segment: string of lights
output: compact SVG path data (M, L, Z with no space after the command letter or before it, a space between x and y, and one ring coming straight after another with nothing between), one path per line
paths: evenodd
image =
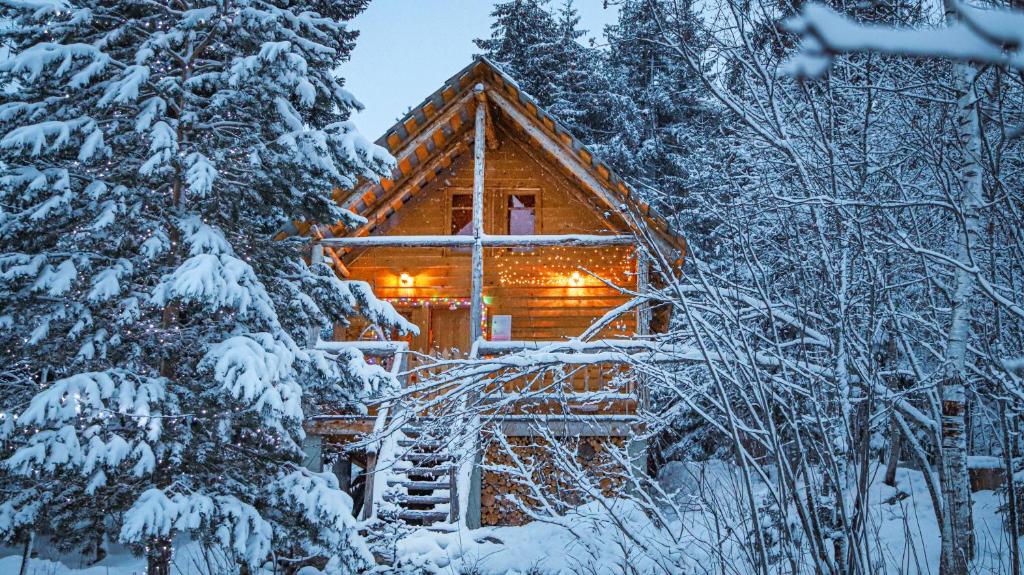
M451 310L460 309L467 309L471 307L473 301L469 298L445 297L400 297L396 298L378 298L399 308L404 307L446 307ZM486 338L488 333L487 327L488 323L488 306L484 305L482 310L481 319L481 332Z
M498 284L503 287L562 286L579 287L590 285L599 285L599 281L580 271L582 267L607 280L620 285L631 282L633 270L633 248L613 246L587 250L581 254L581 247L549 247L542 250L495 250L493 264L498 276Z

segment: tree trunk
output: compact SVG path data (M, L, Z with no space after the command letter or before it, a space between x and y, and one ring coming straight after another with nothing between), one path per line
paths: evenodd
M972 269L972 247L978 246L980 234L980 210L983 203L983 184L979 160L981 156L981 137L976 84L978 73L972 64L962 63L955 67L955 89L959 96L957 104L958 140L963 157L958 172L960 218L963 228L959 238L957 259L961 266L955 269L955 291L945 357L945 374L940 385L941 419L940 473L944 506L940 563L940 575L966 575L969 562L973 555L972 510L967 466L966 421L966 374L967 348L972 312L971 301L976 282L974 274L966 269ZM947 21L951 23L959 19L955 0L944 0Z
M34 541L34 531L28 531L23 551L23 556L19 572L19 575L27 575L28 571L28 567L31 557Z
M967 465L966 422L966 371L967 349L972 313L972 298L976 282L973 272L964 270L973 268L971 249L979 245L981 208L983 195L981 170L978 162L981 155L981 139L976 87L977 71L971 64L958 64L955 71L958 100L958 139L963 157L958 172L960 218L963 226L958 242L957 260L963 266L955 268L955 289L945 355L945 373L940 384L941 433L940 462L944 509L942 525L942 543L940 561L940 575L966 575L969 562L973 555L971 504ZM955 3L946 0L947 19L956 20Z
M1003 460L1006 478L1005 482L1007 497L1008 532L1011 555L1011 575L1021 575L1020 562L1018 504L1016 485L1015 486L1013 459L1014 453L1005 401L999 401L1000 415L999 419L1001 423Z
M147 560L147 575L171 575L172 542L168 539L159 538L151 540L146 554Z
M899 460L902 454L903 440L902 435L895 421L890 424L890 435L889 448L887 456L887 463L883 481L887 485L894 487L896 486L896 472Z

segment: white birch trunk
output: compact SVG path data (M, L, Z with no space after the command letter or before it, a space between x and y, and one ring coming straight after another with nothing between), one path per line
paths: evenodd
M960 197L958 204L963 228L958 239L957 258L962 267L955 268L955 292L945 354L945 372L940 387L941 423L940 473L944 510L941 528L942 539L940 573L944 575L966 574L973 549L971 498L968 479L965 419L966 407L966 377L967 345L972 314L971 302L976 282L975 274L964 269L973 267L971 249L978 244L980 232L980 212L983 201L982 177L979 162L981 155L980 120L978 116L976 87L977 71L971 64L956 65L956 89L959 95L957 106L958 138L963 156L958 175ZM956 19L955 8L951 0L946 0L947 19Z

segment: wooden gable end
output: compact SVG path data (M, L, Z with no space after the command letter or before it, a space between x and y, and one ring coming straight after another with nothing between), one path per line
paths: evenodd
M351 193L341 206L370 219L367 225L349 231L337 225L329 231L334 235L360 237L377 233L376 228L409 202L456 158L467 153L472 142L472 119L477 105L483 102L492 110L488 117L488 134L492 133L491 117L503 118L507 127L524 137L536 153L547 155L562 173L577 183L580 191L598 200L597 210L617 215L619 221L627 221L629 230L659 244L666 256L680 265L685 254L685 240L645 203L635 199L628 186L549 114L516 87L515 83L485 58L479 58L453 77L388 131L377 143L388 148L398 161L392 175L378 183L366 182ZM474 87L481 87L488 96L475 93Z
M525 249L494 248L485 250L483 282L488 324L497 315L512 316L512 339L535 340L558 340L581 333L604 313L625 303L629 297L580 271L581 267L631 290L635 285L635 261L632 246L605 246L592 248L556 247ZM507 234L508 195L527 195L535 198L535 224L538 235L627 233L629 227L620 218L604 216L597 204L549 158L496 115L495 133L500 145L488 153L485 172L484 229L488 234ZM445 302L465 303L471 297L470 250L440 247L429 248L373 247L355 250L345 256L351 279L368 281L377 295L401 307L428 301L444 308ZM473 155L464 153L439 172L418 194L373 231L374 235L411 236L448 236L451 231L453 195L473 193ZM413 347L427 352L432 336L430 312L418 307L408 310L411 319L425 330ZM630 334L636 329L633 317L628 315L605 334L609 336ZM402 282L403 274L410 279L405 286ZM574 271L580 279L572 280Z

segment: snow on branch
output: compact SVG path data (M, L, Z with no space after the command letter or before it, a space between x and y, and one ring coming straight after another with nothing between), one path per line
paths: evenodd
M200 367L212 367L215 378L232 397L252 406L260 412L269 412L272 416L264 418L265 423L281 431L284 436L288 434L280 422L281 418L301 418L301 388L292 377L296 355L295 348L265 332L234 336L212 346L201 362Z
M205 305L208 309L219 310L227 308L236 310L242 317L255 317L276 325L278 315L274 305L251 265L229 254L199 254L186 259L177 269L163 278L153 294L152 304L161 306L175 299Z
M126 543L145 544L154 538L167 538L178 532L198 529L203 525L215 525L215 536L219 544L252 565L260 564L270 552L273 536L272 526L260 514L256 508L232 496L195 493L184 494L180 493L169 494L159 488L152 488L142 493L126 514L120 537L121 541Z
M942 58L959 61L971 61L1024 70L1024 11L998 9L980 9L960 3L955 4L958 20L947 27L930 29L893 28L889 26L860 23L822 4L808 3L803 8L801 14L787 21L786 26L791 32L801 35L804 42L799 53L784 66L783 72L800 77L819 77L828 70L834 55L861 52L876 52L901 56Z
M45 68L59 62L55 73L58 77L64 75L70 70L74 58L89 58L97 66L101 68L111 61L111 57L94 46L87 44L62 44L41 42L28 48L0 63L0 72L28 73L31 80L37 79ZM87 68L91 73L95 73L95 69ZM82 83L79 79L75 79L74 83Z

